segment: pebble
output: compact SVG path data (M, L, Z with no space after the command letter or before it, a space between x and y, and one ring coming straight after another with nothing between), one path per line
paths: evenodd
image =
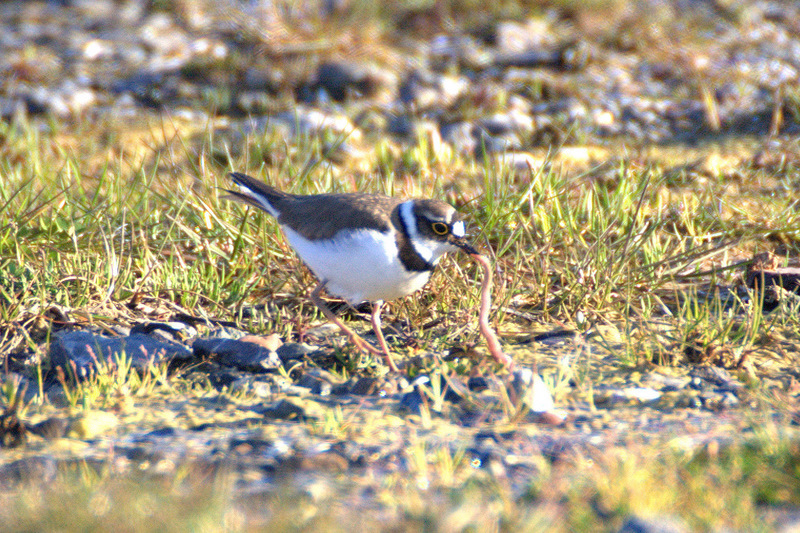
M303 421L314 419L318 420L323 418L326 412L325 408L316 402L307 399L291 398L279 400L274 406L263 409L262 413L264 417L272 419Z
M334 101L343 101L349 97L358 98L372 98L382 91L388 92L393 82L394 77L391 73L375 68L370 68L361 63L349 61L334 60L324 62L320 64L315 75L316 81L312 87L322 87Z
M332 374L322 369L316 368L312 368L307 370L296 382L297 386L308 388L311 393L322 396L326 396L330 395L335 385L341 384L341 381Z
M384 396L397 394L404 386L401 382L404 378L395 379L388 377L372 377L366 376L357 378L349 390L350 394L362 396L371 396L373 395Z
M539 375L531 370L526 368L520 368L513 371L509 387L521 400L523 404L529 408L531 412L539 414L553 411L555 407L552 395L547 386Z
M230 390L233 394L238 392L243 394L252 393L257 397L266 399L271 397L280 390L280 389L272 384L257 379L253 376L243 376L230 382Z
M31 432L49 440L65 437L69 427L69 421L62 417L51 417L29 428Z
M672 392L681 390L689 386L692 378L686 377L681 377L669 376L655 372L650 372L643 377L642 382L646 384L652 384L656 387L659 387L662 392Z
M182 322L142 322L134 325L130 330L128 334L140 334L152 336L163 336L164 340L181 342L197 336L197 330L193 327Z
M536 157L528 153L520 152L504 152L496 155L495 162L501 167L510 169L515 175L529 179L544 166L544 159Z
M451 105L469 89L469 83L466 78L435 73L426 70L416 69L409 72L405 80L400 83L398 90L398 99L405 106L416 111L427 110L441 106L446 107Z
M736 391L741 389L745 386L731 375L729 371L718 366L708 366L704 365L693 368L689 375L698 381L693 380L692 384L705 382L718 387L726 391Z
M657 401L661 398L662 393L650 387L624 387L620 388L606 388L600 389L595 392L594 399L596 405L601 406L608 407L633 403L648 403Z
M215 357L221 364L245 371L258 372L275 369L281 366L281 361L275 349L265 346L261 343L257 344L249 341L219 338L203 338L195 341L192 345L195 357L200 358L208 356Z
M305 418L306 412L305 408L297 402L288 400L280 400L276 405L264 410L264 416L269 418L291 420L300 420Z
M651 515L647 516L641 515L634 515L627 518L618 533L687 533L691 531L687 524L679 517L671 515Z
M306 356L319 351L319 347L303 343L285 343L276 350L277 353L283 363L289 362L293 360L298 360L302 359Z

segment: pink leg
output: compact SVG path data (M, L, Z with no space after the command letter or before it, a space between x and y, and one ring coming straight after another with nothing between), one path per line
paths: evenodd
M371 316L372 324L380 347L383 353L382 354L387 365L393 373L399 371L392 358L382 332L380 313L383 302L378 301L373 303L373 310Z
M338 319L321 298L320 294L327 283L321 282L314 290L311 294L311 299L329 321L338 326L348 337L353 344L360 350L384 357L392 371L397 371L397 368L389 357L385 342L379 327L376 329L381 350L374 347L363 339ZM373 325L376 323L373 315ZM380 324L379 316L378 318L378 324Z

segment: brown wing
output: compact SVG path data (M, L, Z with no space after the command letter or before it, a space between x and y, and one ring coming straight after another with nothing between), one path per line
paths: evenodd
M239 173L231 173L230 178L246 191L229 191L231 199L238 200L271 213L277 213L278 222L289 227L308 239L324 239L331 238L342 229L358 227L371 227L385 232L392 226L391 213L402 200L380 195L354 193L346 194L295 195L281 191L249 176Z
M278 219L279 223L287 225L308 239L330 239L341 230L362 227L368 227L387 232L392 225L391 218L392 211L402 200L380 195L356 194L325 194L306 196L294 196L281 202L281 213Z

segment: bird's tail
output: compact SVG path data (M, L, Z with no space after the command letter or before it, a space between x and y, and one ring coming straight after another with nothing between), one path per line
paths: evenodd
M268 185L245 174L235 172L229 174L230 179L241 189L239 191L224 189L230 194L226 197L227 199L239 201L263 210L276 217L280 214L276 206L281 201L291 197L291 195Z

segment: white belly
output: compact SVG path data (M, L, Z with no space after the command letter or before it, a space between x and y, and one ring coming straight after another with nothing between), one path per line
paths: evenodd
M286 226L281 226L289 243L320 281L327 281L326 289L328 293L345 299L353 305L364 301L391 300L404 296L422 288L427 283L431 272L407 272L399 259L394 237L374 230L360 230L347 237L337 236L336 240L310 241Z

